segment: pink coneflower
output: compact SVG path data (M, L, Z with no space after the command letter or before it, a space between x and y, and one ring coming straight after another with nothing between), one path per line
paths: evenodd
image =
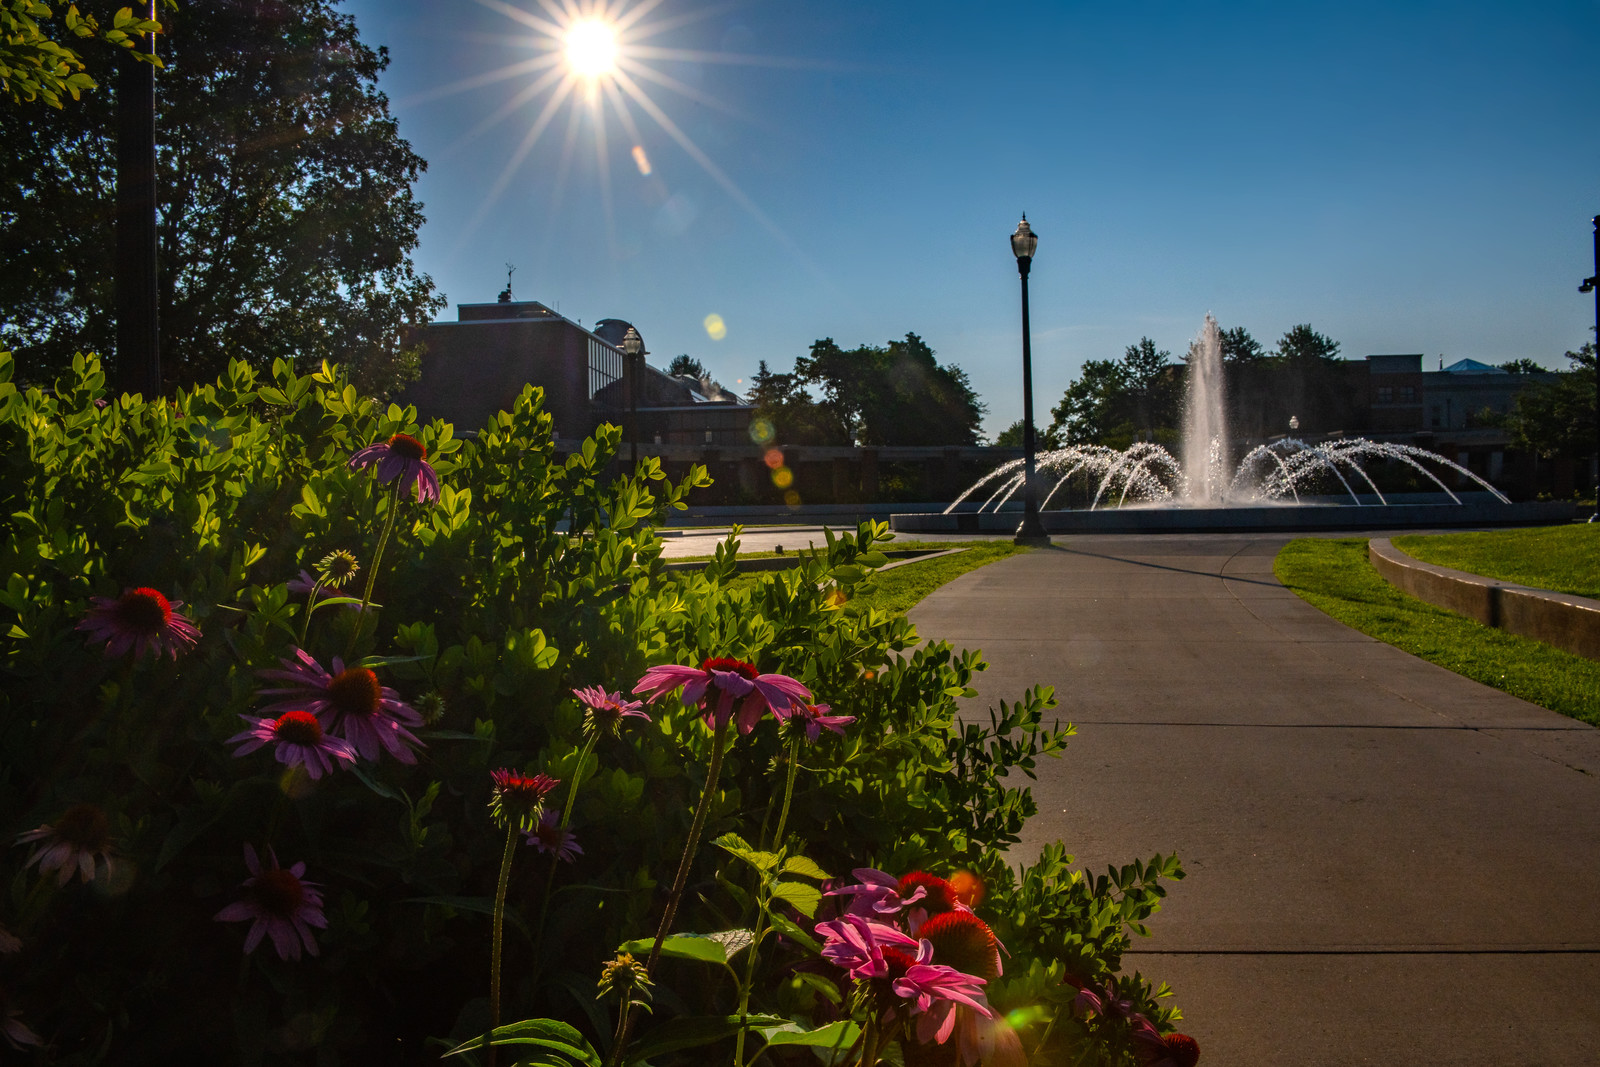
M497 824L504 827L509 823L524 831L535 830L544 812L543 803L545 797L560 781L543 773L528 775L501 767L491 772L492 791L489 805L492 817Z
M383 748L404 764L417 761L410 747L422 744L407 728L421 726L421 716L401 700L393 689L381 686L373 671L359 666L346 668L342 660L334 657L332 674L325 670L305 650L295 649L293 660L281 660L284 670L258 670L259 677L290 683L287 687L260 690L261 695L281 697L261 710L270 711L308 711L319 719L325 731L350 743L360 758L375 762Z
M815 743L820 737L821 730L825 728L842 736L844 732L844 726L855 721L855 716L837 716L825 714L831 710L829 705L796 701L785 709L774 708L774 714L790 730L803 731L808 743Z
M601 686L572 689L573 694L586 708L584 725L587 731L614 736L618 735L625 718L638 718L647 722L651 721L649 714L643 711L643 701L626 701L621 692L609 693Z
M560 829L561 815L553 809L548 808L543 810L536 827L523 833L526 843L540 852L553 855L559 861L571 863L584 850L577 844L575 835L572 831Z
M422 503L437 501L440 495L440 485L435 471L427 461L428 450L416 437L397 432L387 442L375 443L355 453L347 463L352 470L359 470L377 464L376 477L380 484L387 484L398 479L397 492L405 493L415 484L417 500Z
M104 862L106 878L110 877L112 867L110 822L104 809L92 804L78 804L69 808L52 823L22 834L17 839L18 844L34 842L36 846L26 865L38 864L42 876L58 869L57 884L64 885L76 874L86 884L94 880L99 862Z
M944 1043L955 1030L958 1007L965 1006L983 1017L992 1018L994 1013L983 998L982 987L987 984L983 978L959 971L952 967L931 963L932 947L925 939L920 945L916 958L891 983L892 991L909 1002L909 1007L918 1017L916 1031L918 1041Z
M0 990L0 1035L14 1050L23 1051L29 1048L37 1048L43 1046L43 1040L22 1021L20 1008L14 1007L6 990Z
M900 879L879 870L867 868L856 868L851 871L859 883L830 890L825 895L851 897L846 913L870 918L895 916L905 908L921 900L926 894L926 888L914 885L902 891Z
M305 863L298 863L287 869L281 868L272 849L267 849L270 866L263 866L254 848L248 843L244 845L245 862L252 875L243 884L247 896L216 913L215 921L254 921L244 944L244 953L250 953L269 935L281 959L300 960L302 947L313 956L319 955L310 927L325 929L327 922L322 910L322 899L319 885L304 880Z
M338 759L353 764L357 754L348 742L326 735L317 717L309 711L291 710L274 719L239 716L253 726L229 739L226 744L244 743L233 752L236 757L244 756L270 744L275 746L275 758L282 764L304 767L309 777L314 780L336 769Z
M138 660L153 646L158 656L165 650L175 661L179 651L186 651L194 646L201 634L192 621L173 610L183 605L182 601L170 600L157 590L146 587L128 589L119 598L91 597L91 607L75 628L88 632L91 640L104 642L106 656L119 656L132 649Z
M821 956L847 971L852 979L861 980L884 977L889 974L889 964L884 953L902 949L918 950L919 942L892 926L871 921L856 915L847 915L838 919L817 924L814 931L824 938Z
M729 657L705 660L701 668L667 665L649 668L632 691L636 694L649 692L649 703L682 686L681 699L685 705L700 707L709 726L718 731L726 724L738 703L737 721L740 734L747 734L754 728L764 710L788 707L798 701L808 700L812 694L805 686L791 677L775 674L761 674L750 664Z
M930 917L920 925L917 936L933 945L934 961L986 979L994 979L1003 973L999 941L986 923L968 911L950 911Z

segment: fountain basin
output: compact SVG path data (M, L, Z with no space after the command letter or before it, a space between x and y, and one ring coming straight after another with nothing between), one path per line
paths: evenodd
M1391 503L1386 506L1320 504L1195 507L1132 507L1045 511L1039 516L1047 532L1060 534L1314 532L1348 530L1545 525L1570 522L1593 509L1568 502L1531 502L1506 504L1489 497L1482 501L1469 499L1459 503ZM891 514L890 527L898 533L1012 533L1021 518L1021 507L1007 507L999 511Z

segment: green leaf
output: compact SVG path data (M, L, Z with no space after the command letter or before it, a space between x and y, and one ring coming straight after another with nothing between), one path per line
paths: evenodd
M781 1029L763 1032L763 1036L769 1045L807 1046L840 1049L849 1049L861 1034L859 1026L850 1020L841 1020L811 1031Z
M821 901L821 891L816 887L800 882L779 882L773 888L772 893L773 897L787 902L808 918L814 916L817 908Z
M639 1063L672 1051L705 1046L732 1036L744 1027L754 1029L792 1024L780 1016L750 1015L742 1019L737 1015L724 1016L685 1017L671 1020L653 1029L629 1046L624 1062L630 1064Z
M813 861L806 857L797 855L785 860L781 869L781 873L788 874L794 874L823 881L832 877Z
M565 1023L550 1019L529 1019L499 1027L489 1033L489 1043L493 1045L533 1045L560 1053L576 1063L590 1067L603 1067L599 1056L577 1030ZM481 1048L484 1040L481 1036L467 1041L444 1054L448 1056Z
M662 956L727 965L728 956L722 943L704 935L692 934L674 934L663 940L661 951ZM652 949L655 938L645 938L627 942L620 947L619 951L647 957Z
M795 942L812 953L820 953L821 943L811 934L782 914L769 914L770 923L775 931L781 935Z

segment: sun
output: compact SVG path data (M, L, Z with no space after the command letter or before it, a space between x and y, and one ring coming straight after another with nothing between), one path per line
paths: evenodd
M575 20L567 29L564 36L564 53L567 65L573 73L586 79L593 80L616 73L617 44L615 29L610 23L598 18Z

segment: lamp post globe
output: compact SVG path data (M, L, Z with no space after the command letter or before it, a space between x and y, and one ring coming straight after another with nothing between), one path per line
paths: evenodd
M1023 418L1023 440L1025 456L1024 477L1024 515L1014 537L1014 543L1025 545L1049 545L1050 539L1040 520L1036 490L1036 457L1031 375L1031 339L1029 317L1028 279L1038 239L1024 216L1010 239L1012 251L1016 259L1021 283L1023 382L1024 413Z
M636 466L638 461L638 393L642 385L641 376L642 357L646 354L642 337L631 324L623 338L622 346L627 357L626 375L627 379L627 396L629 407L630 462Z

